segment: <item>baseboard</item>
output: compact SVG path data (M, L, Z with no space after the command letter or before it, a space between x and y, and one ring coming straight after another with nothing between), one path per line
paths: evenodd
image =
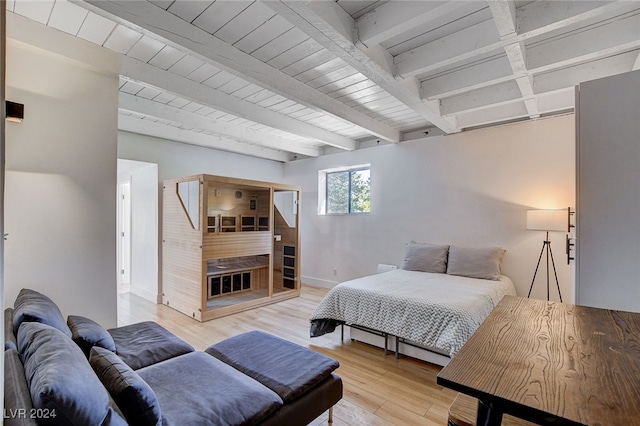
M306 284L317 287L328 288L330 289L336 286L339 282L320 279L306 276L302 276L302 277L301 281L305 284Z
M134 285L131 285L130 289L130 293L143 298L155 304L161 303L161 297L156 291L152 291L144 288L138 288Z

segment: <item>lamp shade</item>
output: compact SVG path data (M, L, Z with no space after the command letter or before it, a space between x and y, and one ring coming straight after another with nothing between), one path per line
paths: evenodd
M530 230L551 231L568 232L568 214L567 209L541 209L537 210L527 210L527 229Z

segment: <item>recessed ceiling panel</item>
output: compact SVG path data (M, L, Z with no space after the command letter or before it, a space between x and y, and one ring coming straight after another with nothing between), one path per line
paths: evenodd
M89 12L77 34L78 37L99 45L103 45L107 38L111 33L115 27L116 23L92 12Z
M19 1L16 1L14 8L14 12L28 18L46 25L51 14L55 2L54 0L28 1L23 0Z
M150 60L158 53L164 48L165 44L158 41L148 36L143 36L129 51L127 55L134 58L144 62L148 62Z
M139 41L143 35L122 25L118 25L113 31L104 44L105 47L120 53L125 54Z
M78 32L88 13L87 10L65 0L57 0L50 17L48 25L52 27L73 35L75 36Z

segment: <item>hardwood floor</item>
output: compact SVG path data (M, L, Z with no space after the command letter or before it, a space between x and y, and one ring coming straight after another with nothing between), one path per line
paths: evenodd
M344 381L344 396L334 409L334 426L417 425L447 425L448 408L458 393L437 385L435 379L441 367L406 357L396 360L392 354L384 356L382 349L358 342L351 342L345 331L345 341L341 343L339 330L331 334L311 339L309 335L309 318L328 290L304 285L300 297L201 323L166 306L154 304L129 293L118 294L118 324L123 325L149 320L154 320L193 345L197 350L203 350L213 343L234 335L251 330L262 330L330 356L341 363L337 372ZM310 424L314 426L326 424L328 416L327 412Z

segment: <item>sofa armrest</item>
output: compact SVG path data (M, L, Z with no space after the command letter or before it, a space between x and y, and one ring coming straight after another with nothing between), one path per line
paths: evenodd
M31 415L33 407L30 392L26 380L24 368L16 348L10 348L4 352L4 426L37 426L37 422Z
M4 338L5 340L4 345L5 351L9 349L16 349L17 345L16 338L13 329L13 308L6 308L4 312Z

